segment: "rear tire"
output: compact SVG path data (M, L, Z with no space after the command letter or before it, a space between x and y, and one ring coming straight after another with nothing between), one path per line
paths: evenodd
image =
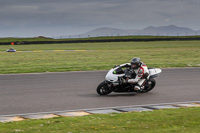
M146 80L145 87L142 91L142 93L145 93L150 91L154 88L156 84L156 80L154 79L149 79L147 82Z
M98 85L97 90L96 90L99 95L107 95L112 92L104 80L103 82Z

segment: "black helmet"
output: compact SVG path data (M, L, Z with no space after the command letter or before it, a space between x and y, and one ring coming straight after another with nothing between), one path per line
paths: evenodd
M140 67L141 65L141 59L136 57L132 59L131 62L131 68L136 69Z

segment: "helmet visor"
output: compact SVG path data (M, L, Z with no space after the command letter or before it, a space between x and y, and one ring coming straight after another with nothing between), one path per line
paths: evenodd
M136 68L138 66L135 64L130 65L133 67L131 68Z

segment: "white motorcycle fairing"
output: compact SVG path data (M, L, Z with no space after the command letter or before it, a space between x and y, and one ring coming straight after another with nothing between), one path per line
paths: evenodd
M162 71L161 69L157 68L150 68L148 69L149 71L150 78L154 78L158 76Z
M117 84L118 82L119 77L122 77L126 74L122 73L118 74L117 73L116 71L120 68L123 68L125 66L130 65L130 63L124 63L126 64L122 64L116 67L109 70L105 78L106 80L107 81ZM148 69L149 71L150 78L154 78L158 76L162 71L160 68L150 68Z
M118 78L121 77L122 77L126 74L123 74L125 73L119 74L116 73L117 69L121 68L122 67L123 67L129 63L125 64L122 64L116 67L109 70L105 78L107 82L108 81L113 83L117 83L118 82Z

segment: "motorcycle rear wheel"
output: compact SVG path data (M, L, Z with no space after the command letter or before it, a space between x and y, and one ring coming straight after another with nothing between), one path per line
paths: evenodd
M109 88L107 84L107 82L106 84L104 80L103 82L98 85L97 90L96 90L99 95L107 95L112 92Z
M146 82L145 87L141 92L141 93L145 93L150 91L154 88L156 84L156 80L154 79L150 79Z

